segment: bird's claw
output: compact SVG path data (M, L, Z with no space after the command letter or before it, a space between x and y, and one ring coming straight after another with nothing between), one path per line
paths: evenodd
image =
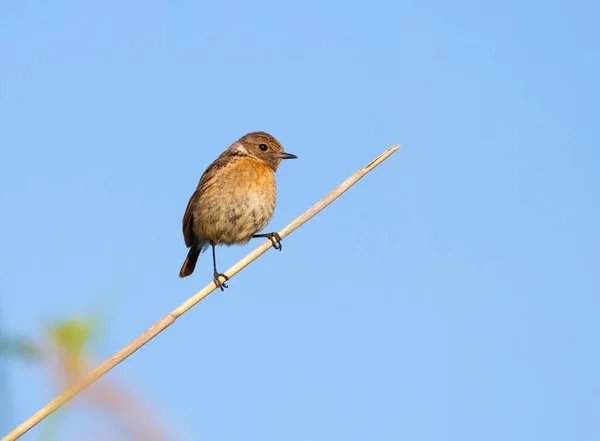
M282 239L278 233L276 232L272 232L274 233L267 233L267 237L272 243L273 248L277 250L281 251L282 247L282 242L281 244Z
M221 289L221 291L225 291L223 290L228 287L225 282L229 280L229 277L222 273L219 273L215 272L214 275L214 282L216 286L216 287ZM225 281L223 282L222 283L220 279L222 277L223 277Z
M282 239L280 235L276 232L272 232L270 233L256 234L251 237L256 238L267 238L271 241L273 248L277 250L281 250L282 248L282 242L281 244Z

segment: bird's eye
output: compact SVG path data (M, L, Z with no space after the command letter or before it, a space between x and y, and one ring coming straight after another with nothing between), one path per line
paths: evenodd
M264 152L268 150L268 146L265 144L260 144L259 147L260 150Z

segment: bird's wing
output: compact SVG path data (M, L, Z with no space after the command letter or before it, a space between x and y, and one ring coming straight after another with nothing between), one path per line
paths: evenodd
M225 155L221 155L204 172L194 193L191 197L188 203L183 219L183 233L186 247L190 248L195 243L197 239L193 231L193 216L195 205L202 195L212 184L213 178L218 170L224 167L228 164L229 160Z
M189 201L182 221L183 229L182 227L185 243L187 248L190 248L194 244L195 240L195 235L193 231L193 206L196 199L196 195L198 191L196 191L192 196Z

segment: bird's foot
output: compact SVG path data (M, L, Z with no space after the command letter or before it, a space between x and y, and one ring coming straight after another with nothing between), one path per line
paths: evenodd
M270 232L272 233L267 233L255 235L252 237L265 237L269 239L272 243L273 248L280 251L282 248L282 242L281 244L282 239L280 235L276 232Z
M224 291L224 289L229 287L224 282L229 280L229 277L222 273L219 273L215 271L214 274L214 282L216 286L216 287L221 289L221 291ZM220 279L221 277L225 280L222 283Z
M282 242L281 244L282 239L278 233L276 232L272 232L274 233L267 233L266 237L271 241L274 249L281 251L282 247Z

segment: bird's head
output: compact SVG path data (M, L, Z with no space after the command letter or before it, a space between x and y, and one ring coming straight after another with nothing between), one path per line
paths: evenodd
M252 157L270 166L275 172L283 159L296 159L298 156L284 152L283 148L279 142L271 135L265 132L252 132L245 135L241 138L227 150L231 153L240 154Z

